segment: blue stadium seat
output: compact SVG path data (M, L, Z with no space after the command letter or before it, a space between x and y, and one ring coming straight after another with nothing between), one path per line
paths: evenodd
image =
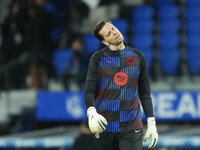
M180 29L181 25L178 19L174 19L176 20L165 21L161 21L160 24L160 33L163 34L171 34L178 33Z
M187 21L187 33L188 35L195 34L200 34L200 20L190 20L192 21Z
M171 5L172 4L171 0L155 0L157 6L162 6Z
M140 50L145 49L151 49L154 43L154 40L153 35L149 34L150 35L135 35L133 39L131 44L132 46L133 47Z
M136 21L147 20L151 20L154 15L155 11L153 7L149 5L142 5L144 6L139 6L133 9L132 12L132 20Z
M185 0L185 5L188 6L200 6L200 1L198 0Z
M196 20L196 19L200 19L200 11L199 6L189 6L187 7L186 8L186 17L187 21Z
M123 34L124 38L124 43L129 44L129 36L127 34Z
M160 47L162 52L162 49L167 49L167 47L170 51L170 48L178 48L178 47L180 43L180 36L177 34L173 34L169 35L161 35L160 40Z
M60 13L59 9L57 9L55 5L53 3L49 2L48 1L44 7L45 11L53 13L56 17L60 18Z
M161 67L163 71L164 74L167 75L175 75L179 73L178 67L179 69L179 64L181 56L181 54L179 50L180 49L174 49L170 51L165 50L167 51L161 51L160 54L160 61Z
M187 64L189 69L192 74L200 74L200 48L198 49L188 50L187 53L188 58L187 59Z
M199 48L200 46L200 34L195 35L191 34L192 35L187 35L187 48L190 49Z
M178 6L174 5L166 5L159 8L159 18L161 21L164 20L168 20L177 19L179 17L180 11Z
M50 36L53 41L56 41L60 39L62 32L61 28L57 27L55 28L51 31L51 32Z
M113 25L117 27L119 31L123 34L126 34L128 30L129 26L129 24L128 20L124 19L115 19L117 20L112 20L112 23L115 24Z
M139 51L142 51L145 57L147 66L148 74L151 74L152 72L152 63L154 59L154 57L155 55L153 50L151 49L142 49Z
M140 34L138 35L143 34L152 34L154 29L154 26L155 24L153 20L147 20L145 21L138 21L134 22L133 28L134 34Z
M53 64L55 68L56 72L58 76L62 76L64 74L65 70L69 64L72 59L73 55L73 51L70 49L57 49L53 54Z
M98 51L102 43L102 42L95 38L93 34L85 34L83 37L86 50L87 48L88 53L92 54L97 51Z

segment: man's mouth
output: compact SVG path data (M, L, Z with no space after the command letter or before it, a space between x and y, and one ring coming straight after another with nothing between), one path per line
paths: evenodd
M120 36L120 33L116 38L117 40Z

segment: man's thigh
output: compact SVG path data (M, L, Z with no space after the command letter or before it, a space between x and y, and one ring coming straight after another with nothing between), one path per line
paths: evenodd
M119 144L119 150L142 150L142 143L143 129L138 129L140 130L134 130L126 132L119 133L118 139L119 141L118 140Z
M94 140L95 142L96 150L118 150L118 142L117 133L101 133L99 134L95 134L95 140Z

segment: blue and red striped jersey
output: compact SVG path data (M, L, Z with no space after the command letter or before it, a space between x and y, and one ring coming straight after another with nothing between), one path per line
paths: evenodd
M148 76L145 58L142 52L138 50L126 46L126 48L122 50L111 50L107 47L93 54L90 60L87 74L85 91L84 96L85 103L87 108L94 106L99 114L103 115L107 119L108 123L104 132L121 132L127 130L141 129L143 126L141 115L140 101L142 105L145 112L146 117L154 117L153 112L151 99L150 94L150 89Z

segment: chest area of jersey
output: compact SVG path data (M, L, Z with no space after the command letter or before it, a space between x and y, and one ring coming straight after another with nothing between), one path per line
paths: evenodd
M99 78L105 78L110 79L110 78L114 79L115 82L119 85L125 83L126 83L129 78L139 78L140 70L140 61L137 55L131 55L133 56L128 56L120 57L122 56L101 57L100 61L99 70Z

